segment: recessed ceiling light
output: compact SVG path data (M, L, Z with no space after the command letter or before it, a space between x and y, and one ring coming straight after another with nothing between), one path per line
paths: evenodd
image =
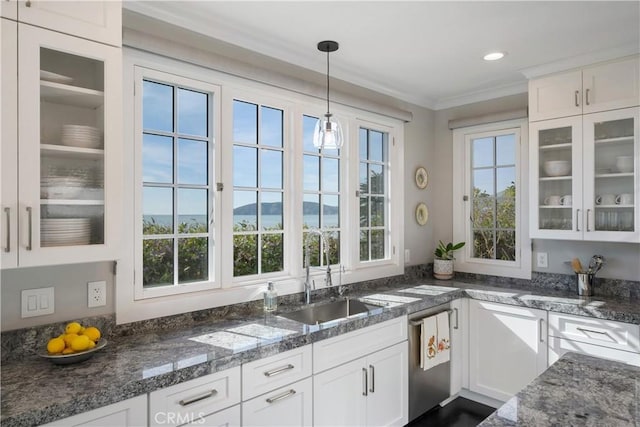
M485 55L483 59L487 61L491 61L498 60L504 57L506 53L502 52L493 52Z

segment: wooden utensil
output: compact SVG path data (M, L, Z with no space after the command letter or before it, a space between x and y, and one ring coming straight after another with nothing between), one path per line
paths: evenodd
M583 269L580 260L577 258L573 258L571 262L571 265L575 273L582 273L583 271Z

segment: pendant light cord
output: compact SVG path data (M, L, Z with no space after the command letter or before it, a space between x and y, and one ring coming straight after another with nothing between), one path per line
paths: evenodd
M329 53L330 53L327 49L327 117L330 117L329 100L329 87L330 83L329 74Z

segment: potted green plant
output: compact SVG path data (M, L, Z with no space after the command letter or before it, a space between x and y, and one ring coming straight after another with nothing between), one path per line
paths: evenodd
M465 242L460 242L454 245L451 241L445 245L440 239L439 244L434 252L435 257L434 262L434 278L442 280L448 280L452 279L454 275L453 264L455 259L453 255L454 251L461 249L465 244Z

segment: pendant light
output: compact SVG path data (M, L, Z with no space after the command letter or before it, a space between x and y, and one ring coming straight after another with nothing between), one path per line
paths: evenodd
M323 41L318 43L317 47L319 51L327 53L327 112L322 120L318 120L314 129L313 142L314 146L319 149L338 149L342 147L343 143L343 136L342 129L339 122L331 119L332 115L329 108L329 53L337 51L339 47L338 43L334 41Z

